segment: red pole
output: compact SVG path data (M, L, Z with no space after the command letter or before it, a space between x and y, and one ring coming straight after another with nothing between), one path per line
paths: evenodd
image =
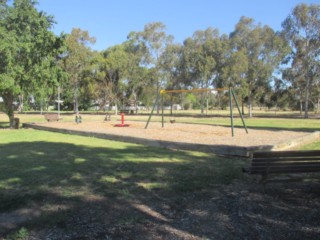
M121 113L121 117L122 125L124 124L124 113Z

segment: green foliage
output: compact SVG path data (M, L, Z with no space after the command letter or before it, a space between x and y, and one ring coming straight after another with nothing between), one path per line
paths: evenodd
M282 24L283 28L282 33L292 48L292 53L286 61L292 65L284 71L284 77L291 83L300 99L300 101L304 101L305 118L309 117L308 116L309 102L314 94L316 101L319 99L319 89L318 91L319 84L320 68L319 62L320 50L320 5L312 5L300 4L295 7L291 13Z
M241 59L241 69L235 68L229 70L231 71L235 71L232 75L233 77L235 72L238 77L235 78L236 82L231 85L235 86L241 86L242 90L242 98L247 97L248 99L249 111L249 115L252 116L252 107L253 99L265 92L269 85L276 67L278 67L282 60L289 52L284 41L268 26L255 25L253 19L242 17L236 26L234 32L231 33L230 37L232 49L236 49L234 53L236 57ZM238 65L238 62L234 63Z
M27 229L23 227L24 228L22 228L16 232L11 234L7 237L8 239L9 240L27 240L29 236L29 233Z
M43 12L38 12L35 6L36 2L29 0L15 0L12 6L7 6L5 13L0 20L0 63L0 94L3 98L5 105L5 112L8 114L11 124L13 124L13 101L19 95L35 95L47 88L46 87L55 83L56 76L55 65L55 58L59 55L61 46L63 45L63 37L56 37L50 30L54 22L52 17Z
M250 117L253 104L261 106L289 108L300 106L304 103L305 117L312 101L314 110L320 95L319 80L320 18L320 6L315 4L299 4L283 22L283 30L280 34L267 26L255 23L254 19L242 17L236 25L234 31L229 35L220 35L219 30L210 27L203 30L196 30L192 36L185 39L182 44L173 43L173 36L167 34L165 25L160 22L147 23L142 31L130 32L127 41L100 52L93 51L90 47L96 41L88 32L75 27L69 35L55 36L51 29L55 22L53 17L36 9L37 0L16 0L9 6L6 1L0 1L0 95L5 101L3 107L13 124L13 102L19 99L28 99L32 94L41 110L53 104L57 96L57 87L61 86L61 97L64 101L63 109L88 109L93 105L98 105L101 111L108 104L126 105L130 101L140 102L144 105L151 106L155 99L156 94L161 88L170 89L211 88L234 87L241 100L248 103ZM198 98L203 114L206 100L211 101L205 93ZM227 97L221 94L215 105L225 108ZM283 77L274 76L283 62L290 67L283 71ZM190 106L191 102L187 99L183 104Z
M164 73L161 68L162 55L164 54L167 46L171 44L173 40L173 36L169 35L165 32L165 25L160 22L154 22L145 25L144 30L140 32L131 32L128 37L129 50L134 53L138 53L139 59L139 64L141 67L145 67L149 69L152 76L151 81L147 82L146 80L139 82L146 82L145 87L149 88L151 86L153 90L153 96L159 92L161 88L164 88L167 84L167 80ZM135 73L133 82L138 83L139 79ZM135 96L137 93L136 84L132 85L135 87L133 93ZM128 79L132 78L129 75Z
M186 101L184 103L184 109L188 110L189 109L197 109L199 107L199 103L195 95L191 93L188 93L186 97Z
M90 68L90 64L94 56L93 52L90 47L90 45L95 43L95 38L90 36L88 32L77 28L73 28L71 33L67 36L65 41L67 49L66 49L60 62L61 66L67 74L68 81L63 82L62 86L62 92L64 101L71 103L75 102L74 107L74 112L78 112L79 101L84 93L91 93L87 91L89 82L85 80L86 76L86 72Z

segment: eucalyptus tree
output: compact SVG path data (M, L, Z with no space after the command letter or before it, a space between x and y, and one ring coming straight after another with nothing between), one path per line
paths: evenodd
M96 62L97 67L94 73L96 84L95 91L98 98L100 104L100 108L104 107L107 103L111 104L112 103L117 106L122 100L126 89L125 88L124 80L126 79L126 73L128 69L128 57L123 44L111 47L100 53Z
M82 30L78 28L74 28L71 33L67 35L66 40L65 40L67 48L65 52L61 61L62 66L68 75L69 81L63 86L64 97L68 99L68 97L73 100L74 108L74 112L79 112L79 98L81 90L81 86L86 82L83 82L83 75L86 68L88 68L93 57L94 56L93 51L90 46L95 43L95 38L90 36L88 31Z
M156 92L159 92L161 88L166 85L166 80L164 75L160 67L160 59L168 44L172 43L173 39L173 36L167 34L165 31L166 28L164 24L160 22L154 22L145 25L144 30L140 32L131 32L128 37L128 39L134 46L138 47L143 54L141 57L140 65L152 70L152 72L154 75Z
M7 12L7 6L8 8L7 4L7 0L0 0L0 18L2 18L2 19L6 16Z
M320 5L313 4L309 5L301 4L295 7L290 15L285 20L282 24L283 29L282 33L289 43L292 50L290 57L290 61L291 67L285 71L287 76L291 76L291 79L298 88L301 93L301 95L304 99L304 114L305 118L308 118L309 101L312 94L312 90L319 86L320 72Z
M211 86L215 86L219 73L219 67L221 64L221 54L222 50L221 49L222 45L218 29L209 28L203 31L196 31L191 38L186 39L183 44L182 62L181 64L183 69L182 73L188 85L197 88L208 88ZM201 113L204 113L204 101L206 96L203 93L201 97L202 101L201 108Z
M163 75L166 80L166 84L163 88L170 89L179 89L184 88L184 82L181 65L182 51L182 46L181 44L177 44L171 43L173 44L168 44L165 50L161 56L159 62L160 62L159 66L161 70L163 73ZM172 116L173 100L173 93L171 96L171 114Z
M0 92L0 96L4 99L5 111L9 118L11 128L14 123L14 100L20 95L26 94L27 95L34 94L43 88L44 83L48 83L49 78L51 81L50 87L56 84L56 71L52 70L56 68L56 57L60 54L60 50L63 45L63 36L57 37L50 30L54 23L53 17L43 12L38 12L35 6L37 2L32 0L15 0L12 5L6 6L1 1L0 34Z
M159 65L159 66L161 70L164 74L164 78L167 79L166 86L164 86L170 89L174 89L183 87L184 82L183 81L181 62L183 50L183 46L181 44L173 43L172 44L168 44L160 58Z
M252 106L254 98L265 91L271 83L273 74L275 70L279 65L288 51L286 43L282 38L267 25L263 26L259 24L255 24L253 19L244 17L242 16L234 31L230 35L231 46L233 52L232 56L240 59L242 61L234 64L243 64L243 67L233 69L238 77L238 82L246 93L248 101L249 115L251 118L252 114Z
M127 41L123 43L124 48L127 55L128 65L126 69L126 83L127 87L126 92L126 97L132 101L130 102L137 102L142 100L142 98L147 99L148 92L150 92L146 90L154 89L153 86L156 82L150 74L152 71L149 65L148 68L145 60L144 60L147 54L147 50L144 43L135 41L135 40L129 37ZM154 92L150 95L154 96Z

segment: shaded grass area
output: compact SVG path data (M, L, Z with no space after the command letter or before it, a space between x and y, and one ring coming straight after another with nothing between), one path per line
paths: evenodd
M230 183L233 179L241 178L241 167L244 161L219 157L212 154L184 151L177 151L148 147L140 145L116 142L92 138L60 134L42 131L24 129L19 131L11 130L3 130L0 134L0 214L5 214L16 211L22 208L37 208L39 213L29 220L17 219L11 228L0 230L0 238L15 233L23 228L29 230L40 228L49 228L55 226L65 226L65 219L92 202L99 201L104 204L110 204L111 209L126 205L128 214L125 218L119 217L111 220L120 223L141 220L134 218L137 210L132 206L132 202L142 202L147 204L154 198L169 198L178 200L185 195L203 191L210 191L219 185Z

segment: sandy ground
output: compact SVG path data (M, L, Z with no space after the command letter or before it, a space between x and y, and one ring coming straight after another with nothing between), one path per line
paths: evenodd
M295 139L303 138L311 134L307 132L276 130L266 130L248 129L248 135L244 128L234 128L234 138L232 136L230 127L226 127L209 125L174 123L175 124L166 123L163 129L160 122L150 123L147 129L145 129L146 122L130 121L124 123L129 125L129 127L115 127L115 123L119 125L120 121L94 122L84 122L77 124L74 122L55 122L41 123L40 125L48 127L75 130L79 130L87 132L95 132L140 138L175 142L192 143L211 145L240 146L246 147L253 146L275 145L282 144Z

